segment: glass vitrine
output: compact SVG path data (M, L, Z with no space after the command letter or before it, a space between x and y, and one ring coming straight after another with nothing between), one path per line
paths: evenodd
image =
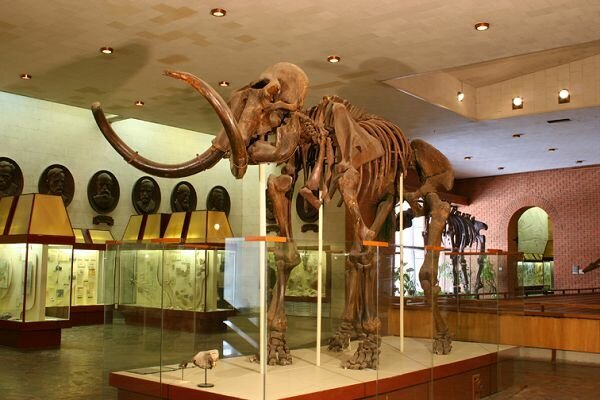
M60 329L68 325L72 290L72 264L74 235L61 197L36 194L0 198L0 231L5 232L0 238L0 330L13 332L0 335L3 344L21 347L40 347L60 344Z
M110 303L112 298L104 299L104 285L108 284L111 288L114 281L114 267L115 263L114 254L106 253L106 242L114 240L110 231L97 229L77 229L73 229L76 240L73 252L73 292L71 298L72 303L71 312L71 320L74 325L100 324L104 322L103 305L106 300Z

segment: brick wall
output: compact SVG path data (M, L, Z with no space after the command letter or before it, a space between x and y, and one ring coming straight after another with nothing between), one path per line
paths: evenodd
M470 213L488 224L489 228L486 234L488 248L497 248L516 252L516 223L520 214L528 208L534 206L542 207L549 215L554 225L555 288L579 288L600 287L600 269L584 275L572 275L572 264L578 264L583 268L600 256L600 165L586 167L554 170L481 178L458 180L455 186L455 191L468 197L472 204L460 207L461 211Z

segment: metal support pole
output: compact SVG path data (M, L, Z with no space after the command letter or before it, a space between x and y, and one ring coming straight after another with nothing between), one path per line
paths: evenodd
M317 272L318 276L317 281L317 326L316 349L316 365L320 367L321 361L321 348L322 314L322 289L323 281L322 283L323 241L323 210L324 206L322 200L322 191L319 191L319 199L321 202L318 212L318 251Z
M266 373L266 360L267 338L268 331L266 325L266 289L267 285L266 278L266 241L259 241L259 301L260 305L259 326L259 345L260 367L261 376ZM258 187L259 195L259 236L266 236L266 169L264 164L259 164L259 183Z

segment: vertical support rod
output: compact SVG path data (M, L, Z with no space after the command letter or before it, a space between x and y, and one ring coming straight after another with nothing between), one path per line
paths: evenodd
M322 284L323 286L322 278L323 248L323 210L324 206L322 200L322 192L320 189L319 194L319 199L321 203L318 212L318 249L317 272L318 276L317 279L317 325L316 348L316 365L321 366L321 344L322 322Z
M266 359L267 337L268 331L266 325L266 289L267 285L266 278L266 241L259 241L259 298L260 308L259 323L260 327L259 332L259 345L260 367L261 376L266 373ZM259 193L259 236L266 236L266 169L265 164L259 164L259 183L258 187Z
M400 283L399 297L400 301L399 310L399 327L400 347L400 351L404 353L404 297L403 276L404 272L403 265L403 204L403 174L400 174L399 181L399 193L400 205L399 228L399 236L398 234L399 242L399 251L400 255L399 259L400 263L399 269Z

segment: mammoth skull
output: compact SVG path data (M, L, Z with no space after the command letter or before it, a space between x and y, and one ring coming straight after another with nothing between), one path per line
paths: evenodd
M209 85L201 79L189 73L172 71L165 71L166 75L186 82L204 97L216 112L222 124L223 128L214 139L211 147L191 160L177 164L169 164L157 163L142 156L128 146L114 131L105 116L99 103L92 104L92 111L97 124L105 137L117 152L129 163L141 170L155 176L177 178L191 175L212 167L225 156L229 155L232 173L237 179L244 176L248 163L248 154L247 149L252 139L261 137L286 123L285 116L291 112L301 110L307 93L308 79L304 71L294 64L282 62L273 65L261 74L258 80L234 92L228 103Z

